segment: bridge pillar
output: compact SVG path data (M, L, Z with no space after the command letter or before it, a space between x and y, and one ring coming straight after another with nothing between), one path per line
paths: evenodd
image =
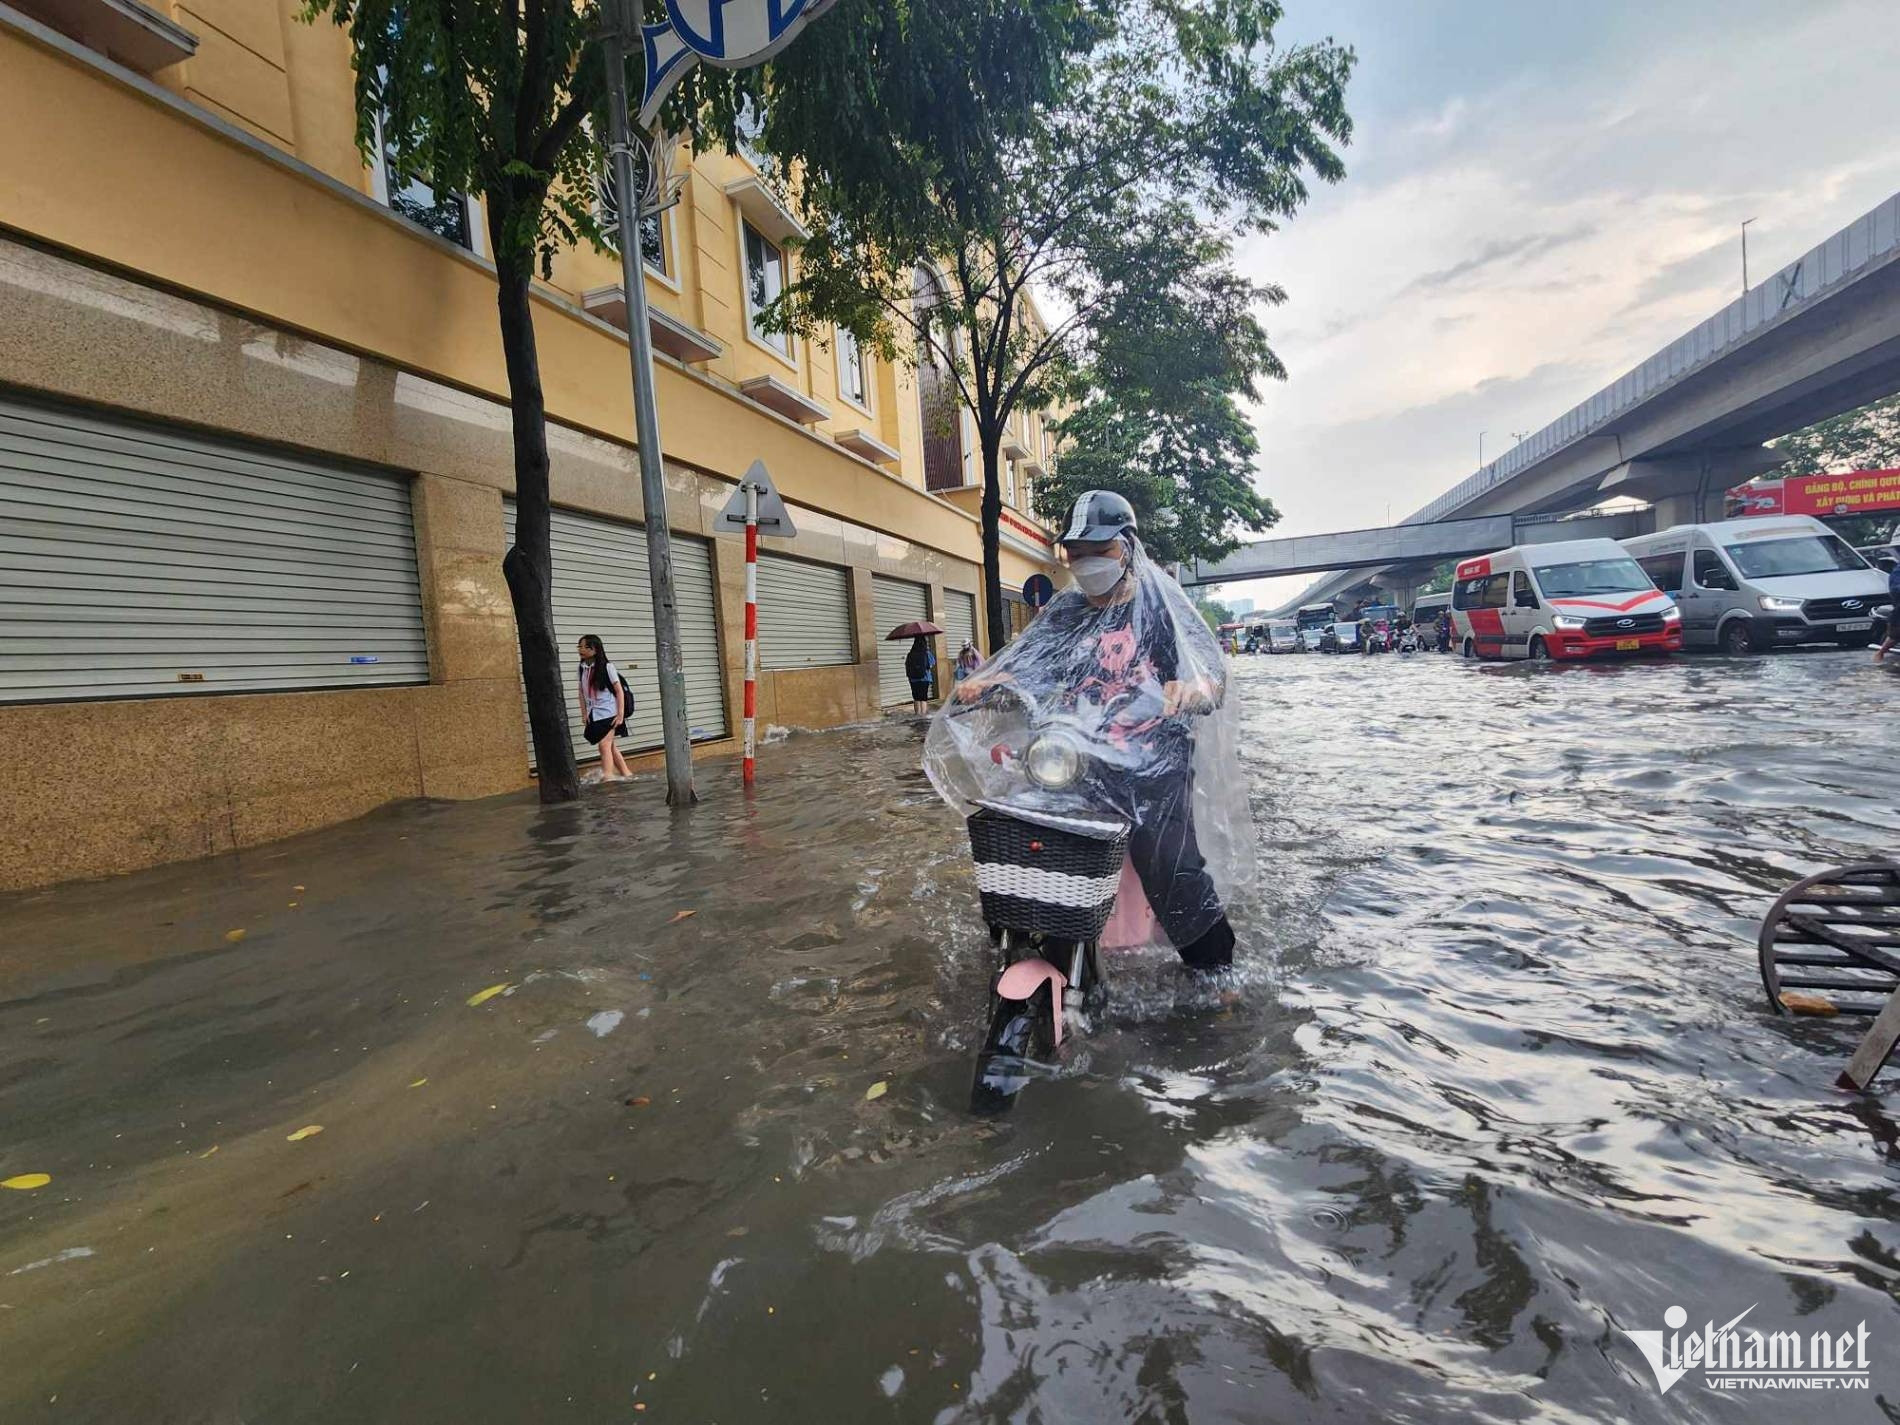
M1680 455L1627 461L1602 478L1598 492L1606 496L1625 496L1648 500L1656 512L1657 529L1721 519L1725 490L1786 463L1781 454L1760 445L1713 449Z

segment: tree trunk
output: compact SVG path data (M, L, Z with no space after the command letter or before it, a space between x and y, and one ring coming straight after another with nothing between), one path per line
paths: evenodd
M516 480L516 534L502 565L517 625L522 670L542 803L572 801L579 796L579 781L568 722L561 652L556 644L551 598L550 467L545 422L545 404L530 306L530 271L524 259L499 267L498 301L503 349L509 383Z
M989 652L992 656L1010 641L1010 631L1000 579L1000 523L1001 507L999 465L1001 430L987 431L979 424L979 442L983 473L983 493L981 501L981 527L986 614L989 637Z

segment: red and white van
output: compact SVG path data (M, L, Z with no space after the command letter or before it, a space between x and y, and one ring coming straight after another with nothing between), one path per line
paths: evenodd
M1467 658L1582 659L1600 655L1662 654L1682 647L1682 620L1673 598L1660 591L1625 549L1614 541L1602 538L1516 547L1458 563L1451 602L1455 641Z

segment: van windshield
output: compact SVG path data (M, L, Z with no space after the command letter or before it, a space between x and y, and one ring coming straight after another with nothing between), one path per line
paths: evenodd
M1536 578L1546 597L1556 599L1642 591L1653 588L1653 583L1633 559L1623 557L1558 564L1533 566Z
M1836 535L1802 535L1786 539L1753 541L1725 546L1727 554L1745 578L1752 579L1859 570L1867 567L1858 554Z

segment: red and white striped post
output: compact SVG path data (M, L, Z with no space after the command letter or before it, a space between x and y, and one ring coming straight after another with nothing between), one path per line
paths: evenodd
M758 486L749 480L744 484L745 504L745 599L744 632L743 741L742 782L750 788L755 778L755 729L757 661L757 564L758 542Z

